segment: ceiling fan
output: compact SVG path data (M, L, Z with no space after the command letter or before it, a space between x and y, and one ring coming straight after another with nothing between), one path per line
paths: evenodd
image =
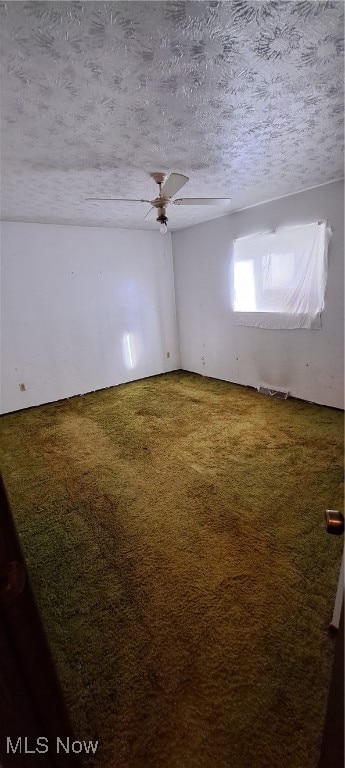
M151 207L146 215L144 219L150 218L154 215L157 221L160 225L160 232L164 235L167 231L167 227L168 219L166 213L167 206L171 204L178 205L221 205L230 202L231 198L186 198L172 199L177 193L189 180L187 176L177 173L171 173L165 181L165 174L160 172L155 172L150 174L152 178L157 184L159 188L159 195L154 200L115 198L85 198L89 201L120 201L149 203Z

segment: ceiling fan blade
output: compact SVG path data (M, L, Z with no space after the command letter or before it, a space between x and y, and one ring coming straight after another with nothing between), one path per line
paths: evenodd
M156 218L157 210L155 207L151 207L146 215L145 214L144 220Z
M181 174L175 173L171 173L161 190L162 197L170 198L178 192L190 179L186 176Z
M89 201L112 201L133 202L138 202L151 203L151 201L147 200L139 199L135 199L115 198L87 198L84 200Z
M231 198L182 198L171 201L174 205L207 205L214 206L228 204L231 200Z

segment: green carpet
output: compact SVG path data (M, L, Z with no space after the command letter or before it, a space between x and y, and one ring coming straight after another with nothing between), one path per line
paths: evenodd
M2 472L23 544L33 584L78 739L98 739L102 744L95 763L99 768L316 768L334 648L326 630L332 614L341 556L342 539L326 535L322 518L325 508L343 508L343 415L339 411L294 400L278 401L241 387L179 371L2 417Z

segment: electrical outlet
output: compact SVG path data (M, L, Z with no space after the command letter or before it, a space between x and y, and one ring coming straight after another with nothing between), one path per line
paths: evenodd
M26 391L26 388L24 383L20 383L19 386L20 391Z

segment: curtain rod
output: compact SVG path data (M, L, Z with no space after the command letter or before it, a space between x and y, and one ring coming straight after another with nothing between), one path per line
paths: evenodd
M326 226L329 226L329 222L327 218L326 220L320 220L316 222L310 222L303 224L288 225L283 227L279 227L276 229L272 229L260 232L256 232L236 238L232 241L234 242L251 237L256 237L266 235L270 235L275 234L286 229L292 229L317 223L317 225L326 224Z

